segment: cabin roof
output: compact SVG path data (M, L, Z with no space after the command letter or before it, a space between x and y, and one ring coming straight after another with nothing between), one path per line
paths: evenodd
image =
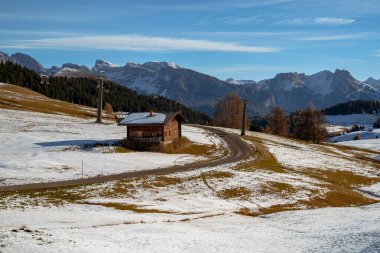
M133 125L165 125L172 119L176 117L178 117L179 122L180 121L186 121L186 119L179 113L178 112L174 113L153 113L153 116L150 116L150 112L142 112L138 113L130 113L125 119L121 121L118 125L124 126Z

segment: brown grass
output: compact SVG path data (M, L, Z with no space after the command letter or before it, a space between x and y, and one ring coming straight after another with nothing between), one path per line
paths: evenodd
M285 183L278 182L274 181L268 181L270 182L265 182L265 184L261 185L259 190L260 194L265 195L270 194L274 194L279 195L284 197L288 197L288 196L297 192L297 189L293 186L289 184Z
M366 155L372 155L370 154L379 155L380 153L379 151L378 151L359 148L346 146L325 143L324 146L320 146L319 148L322 152L329 153L335 155L339 157L342 157L342 155L335 151L327 148L328 147L333 147L343 152L354 155L354 157L343 157L346 159L353 161L364 163L370 163L370 165L378 169L380 169L380 161L369 157Z
M18 201L19 206L26 206L30 204L37 206L53 205L58 206L62 205L66 203L75 203L86 198L87 198L89 191L84 189L80 190L74 193L70 191L69 188L59 188L61 189L41 190L32 191L14 192L5 193L0 197L13 197L16 199L20 199L19 203ZM19 198L20 196L25 198Z
M196 144L190 141L188 138L184 137L180 137L180 138L175 140L172 142L168 144L163 144L158 147L156 151L168 154L183 154L198 155L207 156L209 157L216 152L216 146L214 145L206 145Z
M312 198L304 204L312 208L323 207L340 207L355 206L359 206L371 204L379 202L378 200L370 199L359 193L352 190L337 186L333 185L327 186L330 190L325 194L324 198L318 197Z
M261 215L265 215L273 213L281 212L286 211L296 210L300 210L302 208L297 208L293 205L275 205L265 208L260 208L257 210L252 210L248 208L241 208L234 212L237 214L245 216L251 216L255 217Z
M228 171L209 171L201 174L206 178L220 179L225 178L230 178L234 176L234 174Z
M295 201L294 203L274 205L266 208L260 208L257 210L251 210L243 207L235 212L239 214L251 216L255 216L278 212L293 210L327 207L336 207L359 206L371 204L379 202L378 200L372 199L354 190L354 189L365 185L369 185L380 181L380 177L373 178L355 174L351 171L329 170L312 169L300 171L295 171L289 168L286 168L280 165L273 156L263 144L261 140L254 137L249 139L255 146L258 159L240 165L235 169L247 171L257 168L271 170L277 172L291 171L324 182L318 186L325 190L321 191L309 189L302 189L309 191L311 198L302 200ZM262 195L271 194L275 194L279 195L283 198L288 198L292 195L297 193L300 189L288 184L280 182L265 182L260 188L258 192ZM369 158L355 154L357 158L347 158L347 159L369 163L374 167L378 167L376 162ZM342 155L322 147L321 151L342 157ZM340 147L336 147L345 152L353 151L348 147ZM371 152L367 150L353 148L354 151Z
M84 204L97 205L112 208L119 210L134 211L132 212L141 213L156 213L171 214L175 213L175 212L159 210L158 209L154 209L144 208L144 207L133 204L129 204L113 203L86 203Z
M134 184L132 184L130 179L128 179L124 180L116 181L114 185L111 187L104 188L104 190L103 191L99 191L98 194L102 197L121 197L119 196L127 197L125 196L131 197L137 192L136 188Z
M256 216L263 215L280 212L296 210L309 209L321 208L328 207L341 207L360 206L372 204L380 202L376 200L368 198L357 192L340 187L329 185L328 187L330 190L323 196L317 196L310 199L304 200L300 200L294 203L290 204L279 204L264 208L260 208L257 210L251 210L247 208L242 208L236 211L235 213L246 216Z
M157 176L153 179L148 181L149 180L143 180L141 185L142 185L143 188L147 188L151 189L157 187L166 187L179 184L183 182L184 181L180 178L173 177L169 176L165 176L161 175L162 176Z
M359 186L372 184L380 181L380 177L368 177L360 175L355 174L351 171L329 170L324 170L310 169L303 172L308 176L333 185L337 185L343 187L351 189L351 188Z
M218 197L225 199L243 198L247 197L252 193L251 190L245 187L239 187L235 188L225 189L217 192Z
M349 146L339 145L331 143L323 143L324 146L328 146L333 147L344 152L357 151L366 152L364 153L380 154L380 151L371 150L362 148L355 147Z
M88 107L66 102L58 100L51 99L39 93L33 91L29 89L10 84L0 86L0 108L9 109L29 111L45 113L52 114L65 114L71 116L83 118L95 118L96 112L95 108ZM105 117L110 120L114 119L113 115L106 114Z
M249 136L250 137L246 137L246 139L253 143L255 148L254 152L255 156L254 160L239 164L234 169L242 171L253 171L257 169L269 170L272 171L276 172L281 173L285 172L283 167L276 159L273 154L269 152L268 148L267 148L263 145L261 140L255 137Z
M116 146L115 148L115 152L118 153L128 153L133 152L133 151L122 146Z

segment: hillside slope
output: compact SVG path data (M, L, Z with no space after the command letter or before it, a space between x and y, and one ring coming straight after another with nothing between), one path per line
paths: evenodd
M0 63L0 82L10 83L25 87L43 94L51 98L97 108L98 88L98 84L96 79L84 77L71 78L63 77L52 77L42 81L40 76L35 72L10 62ZM171 112L180 111L188 121L190 123L205 123L210 122L210 118L206 115L183 105L175 101L167 99L161 96L152 96L140 95L128 88L107 80L104 83L103 108L107 102L111 105L114 111L140 112L150 110L164 112Z
M39 93L26 88L21 87L16 85L0 83L0 108L5 109L21 110L26 111L40 112L52 114L61 114L83 118L96 118L96 109L89 107L66 102L49 98ZM112 115L104 114L105 118L112 118Z

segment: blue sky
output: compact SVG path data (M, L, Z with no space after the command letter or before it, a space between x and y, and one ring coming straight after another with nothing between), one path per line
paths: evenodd
M347 69L358 79L363 80L369 77L380 78L380 0L333 0L329 1L293 0L221 0L217 1L195 0L189 1L169 0L161 1L157 0L81 1L77 0L53 1L41 1L0 0L0 50L9 54L20 52L29 54L47 67L68 62L93 66L96 59L105 59L121 66L129 62L143 63L147 61L167 61L224 79L228 78L260 80L271 77L280 72L300 72L311 74L324 70Z

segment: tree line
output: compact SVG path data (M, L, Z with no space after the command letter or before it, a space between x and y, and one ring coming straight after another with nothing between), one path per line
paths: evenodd
M304 109L296 111L287 116L280 107L273 107L270 112L265 118L255 118L250 122L248 124L252 123L250 130L257 131L261 131L272 134L289 137L312 142L319 143L327 139L328 135L326 127L327 121L325 115L321 110L316 109L311 105ZM243 106L243 101L237 94L229 94L217 103L215 109L213 124L222 127L237 128L241 128L242 124Z
M93 107L97 107L98 87L98 80L82 77L75 78L59 77L50 77L46 80L42 80L40 75L24 67L8 62L0 63L0 82L13 84L28 88L32 90L40 93L50 98L56 99L82 105ZM210 117L203 113L196 111L181 104L173 100L168 99L161 96L153 96L141 95L126 87L110 81L106 80L104 83L103 108L106 104L108 108L111 104L113 111L139 112L152 110L159 112L173 112L180 111L183 115L190 123L207 124L211 121Z
M354 101L349 101L345 103L341 103L331 107L325 109L324 111L326 115L340 115L359 114L365 114L363 113L371 114L374 112L380 112L380 101L378 100L356 100Z

